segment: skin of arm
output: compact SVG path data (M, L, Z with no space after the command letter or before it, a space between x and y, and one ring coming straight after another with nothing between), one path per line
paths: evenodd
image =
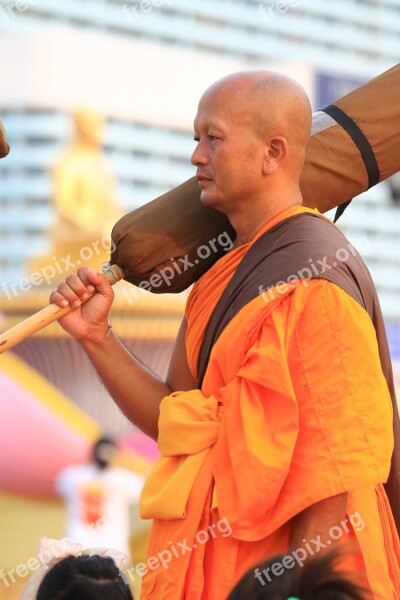
M162 399L173 391L195 389L197 385L190 372L187 361L185 344L186 320L182 322L174 348L166 381L161 380L131 355L117 337L109 330L108 317L114 295L110 284L105 276L83 267L78 270L78 274L69 276L50 296L51 301L62 307L70 305L75 309L59 320L60 324L81 346L94 366L108 391L122 411L138 428L156 441L158 437L159 406ZM96 290L92 298L85 299Z
M331 527L336 526L341 526L341 522L346 518L346 510L348 493L347 492L323 500L312 505L295 516L291 521L292 527L289 548L293 551L299 548L304 548L304 543L319 539L324 545L330 538L329 532ZM331 547L328 544L327 549Z

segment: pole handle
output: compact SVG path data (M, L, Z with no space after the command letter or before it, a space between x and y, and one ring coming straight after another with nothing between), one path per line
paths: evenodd
M52 303L47 306L18 324L1 334L0 335L0 354L8 350L28 337L69 313L74 308L70 306L60 308L57 304ZM109 279L111 286L123 278L124 274L121 268L116 265L111 265L108 263L104 263L102 269L103 273ZM85 300L85 302L96 293L96 291Z

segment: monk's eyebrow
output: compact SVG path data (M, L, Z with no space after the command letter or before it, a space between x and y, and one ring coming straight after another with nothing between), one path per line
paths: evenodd
M215 130L223 134L224 130L224 129L222 125L216 121L208 121L210 122L205 122L202 128L205 130L205 129L210 130ZM197 119L195 119L193 124L193 128L196 133L198 130L199 124Z
M221 133L222 133L225 131L223 126L219 123L216 121L211 121L209 124L209 128L217 131Z

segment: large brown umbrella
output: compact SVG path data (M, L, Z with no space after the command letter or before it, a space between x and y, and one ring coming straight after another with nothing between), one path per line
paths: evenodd
M301 179L301 189L305 205L317 208L322 212L343 205L357 195L400 170L400 153L397 148L400 137L400 64L313 115L313 130L307 150L306 160ZM182 291L199 278L225 251L227 239L234 237L235 233L225 215L202 205L197 179L191 179L149 203L129 213L117 222L112 233L114 250L111 258L112 270L109 274L113 283L121 278L156 293ZM0 353L60 317L71 309L50 305L29 319L0 336Z

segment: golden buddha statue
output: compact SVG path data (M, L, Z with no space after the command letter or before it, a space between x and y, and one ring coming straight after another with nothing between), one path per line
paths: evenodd
M67 273L75 272L78 266L84 264L100 271L102 263L109 261L112 228L122 215L122 208L116 197L114 178L102 150L102 144L105 126L105 120L103 115L91 109L83 108L75 111L73 115L74 135L72 143L64 152L56 164L53 172L54 188L54 200L56 211L55 221L51 229L52 247L49 255L34 258L28 265L29 271L43 271L48 264L48 272L52 265L56 265L54 279L64 279Z

